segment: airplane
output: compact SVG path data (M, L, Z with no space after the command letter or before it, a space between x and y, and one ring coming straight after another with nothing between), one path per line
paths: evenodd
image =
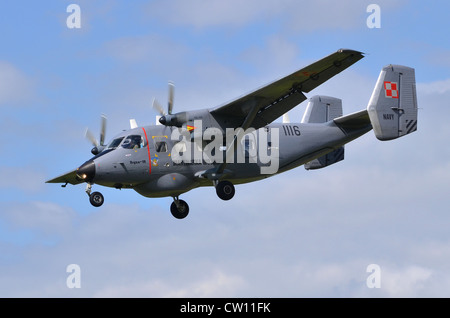
M389 65L382 68L366 109L343 116L341 99L327 96L314 96L309 99L301 123L291 123L287 118L287 112L309 98L304 95L365 57L363 52L347 49L341 49L291 74L218 107L173 113L174 97L174 86L170 82L167 113L155 99L152 106L161 114L156 124L139 127L134 119L130 120L130 129L117 134L109 143L105 144L106 117L102 116L99 142L88 129L85 136L95 145L91 151L94 156L76 169L46 182L51 183L63 183L62 187L86 183L86 192L92 205L99 208L105 200L100 192L92 192L92 186L96 184L117 189L132 189L146 197L173 197L170 212L176 219L183 219L189 214L189 206L179 195L198 187L214 186L218 197L223 200L230 200L235 195L235 185L261 180L303 165L308 170L325 168L344 159L344 145L372 130L377 139L384 141L399 138L417 130L417 106L415 70L407 66ZM282 116L283 122L273 122Z

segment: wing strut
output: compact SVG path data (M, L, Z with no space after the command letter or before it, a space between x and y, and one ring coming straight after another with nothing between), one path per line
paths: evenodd
M234 147L240 140L244 135L242 134L234 134L233 140L230 145L227 145L227 149L224 157L224 162L217 166L213 168L207 170L200 174L199 177L206 178L213 180L215 185L219 179L223 178L226 174L224 174L225 168L228 162L229 162L230 156L234 154ZM248 129L254 120L260 109L258 104L257 99L252 99L247 102L247 105L249 105L250 110L244 120L242 125L237 129L241 128L244 132Z
M235 144L236 144L241 141L239 140L238 139L238 134L234 134L234 137L230 145L227 145L227 148L224 162L219 165L216 170L216 174L223 174L223 172L230 158L230 154L234 154L234 150ZM248 129L255 118L259 110L258 104L256 100L252 100L252 107L250 111L246 117L241 127L245 132ZM241 138L244 136L240 134L239 134Z

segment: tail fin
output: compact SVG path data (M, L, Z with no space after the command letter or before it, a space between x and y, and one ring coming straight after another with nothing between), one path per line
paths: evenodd
M406 66L394 65L388 65L382 69L368 105L367 109L376 137L380 140L391 140L413 132L417 130L417 104L415 74L415 70Z
M313 96L309 101L303 117L301 123L322 123L327 122L335 118L342 116L343 113L342 108L342 100L337 98L326 96Z
M301 123L324 123L333 120L334 118L341 117L343 112L342 109L342 100L337 98L326 96L313 96L310 100L308 104ZM306 170L318 169L323 168L338 162L344 159L344 146L343 146L329 153L307 163L304 166Z

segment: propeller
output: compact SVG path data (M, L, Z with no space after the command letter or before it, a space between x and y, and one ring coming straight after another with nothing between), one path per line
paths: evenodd
M101 120L101 126L100 137L99 141L97 140L91 131L87 128L85 133L85 137L93 144L94 148L91 149L92 154L96 155L101 152L105 148L104 141L105 141L106 123L107 117L103 114L102 113Z
M168 114L171 115L172 113L173 106L174 102L174 84L171 82L169 82L169 87L168 104Z
M164 125L166 125L171 120L173 107L174 103L174 85L171 81L168 84L169 89L168 92L168 101L167 112L165 111L159 102L155 99L153 99L153 104L152 102L153 108L162 116L159 118L159 122Z
M152 105L155 110L162 116L165 116L166 114L160 103L155 99L153 99L153 101Z

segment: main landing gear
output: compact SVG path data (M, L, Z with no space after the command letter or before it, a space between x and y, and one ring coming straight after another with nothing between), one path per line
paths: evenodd
M219 182L216 180L214 183L218 197L222 199L223 200L229 200L233 197L235 193L235 189L233 184L229 181L224 180Z
M235 187L231 182L227 181L221 181L215 180L214 183L218 197L224 200L229 200L234 197L235 191ZM182 219L186 217L189 212L189 208L188 204L184 201L179 199L177 195L173 197L174 201L170 206L170 210L173 216L178 219Z
M104 202L104 196L99 192L92 192L91 194L92 184L90 183L88 183L86 187L86 193L88 194L90 203L95 207L100 207Z

